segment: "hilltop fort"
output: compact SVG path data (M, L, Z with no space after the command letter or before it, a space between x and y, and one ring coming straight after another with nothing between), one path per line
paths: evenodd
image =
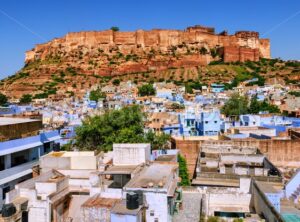
M79 49L87 50L91 52L98 50L102 52L108 53L115 49L124 54L147 52L155 50L165 53L168 52L176 47L180 49L191 47L199 49L204 48L209 52L212 48L218 50L218 55L222 56L225 62L234 62L238 61L243 62L247 60L253 61L257 61L261 58L270 58L270 44L269 39L259 39L259 32L243 31L238 31L233 35L229 35L226 31L216 34L214 28L201 26L197 25L198 26L188 27L185 31L177 30L154 29L149 31L139 30L131 32L122 32L109 30L103 31L75 32L69 33L65 36L61 38L57 38L44 44L39 44L33 49L26 52L26 57L25 62L28 63L38 59L42 60L54 54L70 55L75 51ZM203 65L207 64L214 59L212 55L204 52L196 58L188 59Z
M46 43L36 45L33 49L26 52L25 61L25 66L17 73L0 82L0 90L10 97L18 98L24 94L38 94L38 98L58 94L66 95L66 92L78 95L83 95L87 89L96 84L103 83L103 78L122 78L121 80L147 81L169 80L179 81L196 80L208 84L212 82L227 82L232 80L236 74L236 69L230 70L219 70L209 71L207 65L216 62L233 62L258 61L262 58L270 59L270 44L269 39L259 39L259 32L239 31L232 35L224 31L217 34L214 28L196 25L182 30L175 30L155 29L147 31L143 30L129 32L115 31L117 30L73 32L67 34L63 37L54 39Z

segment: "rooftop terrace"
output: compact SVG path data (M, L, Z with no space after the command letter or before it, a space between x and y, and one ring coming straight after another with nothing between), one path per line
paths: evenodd
M154 187L167 188L168 186L168 182L169 178L173 175L173 171L177 168L172 165L151 164L153 165L147 166L137 175L132 179L130 180L126 186L126 188L143 188Z
M0 117L0 126L10 125L22 123L33 122L41 121L40 120L25 118L18 118L4 117Z

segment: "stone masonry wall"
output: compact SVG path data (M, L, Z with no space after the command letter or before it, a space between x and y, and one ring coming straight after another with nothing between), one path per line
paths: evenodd
M43 60L48 55L56 49L61 49L67 53L79 47L90 49L101 47L106 50L113 46L118 46L124 54L140 48L144 50L158 49L162 51L167 51L168 47L183 44L197 44L202 43L206 45L210 48L221 47L225 47L224 55L227 61L242 61L249 60L256 61L259 57L268 58L270 57L270 44L268 39L259 39L259 34L256 32L241 31L233 35L227 35L227 33L217 34L214 33L214 29L200 26L193 27L188 27L185 31L177 30L166 30L156 29L148 31L140 30L129 32L115 32L111 30L101 31L76 32L70 33L61 38L57 38L44 44L39 44L33 49L26 52L25 62L28 63L37 59Z

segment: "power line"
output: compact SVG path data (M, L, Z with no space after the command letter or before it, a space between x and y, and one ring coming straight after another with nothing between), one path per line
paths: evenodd
M300 10L298 11L287 18L285 19L281 22L274 26L263 34L262 36L265 36L270 33L274 31L282 25L286 23L295 17L300 14Z
M47 39L42 36L31 29L27 26L22 23L13 17L7 14L7 13L0 9L0 13L5 16L9 19L11 20L26 30L40 39L44 41L47 41Z

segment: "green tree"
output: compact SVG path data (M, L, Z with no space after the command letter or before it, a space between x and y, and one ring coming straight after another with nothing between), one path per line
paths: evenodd
M189 84L185 84L185 93L192 94L193 94L193 89Z
M151 147L154 149L163 149L167 146L170 136L165 134L157 135L151 132L147 133L144 132L144 124L145 114L141 112L140 106L133 106L125 107L119 110L115 110L107 112L105 114L98 116L89 117L84 120L82 125L76 129L76 146L81 150L100 150L104 151L111 150L113 143L151 143Z
M195 82L190 83L192 88L197 90L201 90L203 85L202 83L198 81L193 81Z
M190 186L190 182L188 173L187 166L185 158L181 155L179 153L178 157L179 169L179 176L181 179L180 185L183 186Z
M89 117L84 120L82 125L76 129L76 144L80 149L94 150L98 149L103 150L111 150L113 142L121 143L122 142L126 143L127 142L144 142L143 137L144 132L143 129L143 120L144 116L137 105L131 107L126 107L119 110L115 110L107 112L105 114L97 116Z
M252 97L249 107L249 112L252 114L256 114L260 112L261 111L266 111L270 113L280 113L280 110L276 105L270 104L265 100L262 102L260 102L257 100L257 96L253 96L255 97Z
M112 25L111 30L115 32L119 31L119 27L113 26Z
M7 96L1 93L0 94L0 106L2 106L6 104L8 100Z
M89 99L92 101L97 101L102 98L106 98L106 94L99 89L95 90L93 90L90 92Z
M248 101L247 97L243 96L241 96L237 93L234 93L230 98L224 105L221 110L223 114L224 114L227 116L238 116L243 114L247 114L249 112L248 107Z
M38 93L40 94L35 94L33 98L36 99L43 99L48 97L48 94L46 93Z
M112 85L119 86L120 84L120 79L114 79L112 83L114 84Z
M249 113L254 114L255 114L259 113L261 104L260 103L257 99L257 96L256 95L252 97L250 103L249 109Z
M171 108L175 110L180 109L184 109L185 108L184 104L174 103L172 103L171 106Z
M271 104L269 104L265 99L261 104L260 111L266 111L270 113L280 113L280 108L279 110L278 106Z
M138 94L141 96L146 96L155 95L156 92L152 84L146 84L142 85L142 86L138 88Z
M201 47L199 51L201 55L205 55L209 52L208 51L205 47Z
M300 97L300 92L298 91L291 91L287 93L291 95L292 95L296 97Z
M168 134L163 133L159 134L158 135L151 131L147 133L146 133L145 137L145 141L149 143L151 143L151 149L155 150L160 149L165 149L169 148L168 145L168 141L170 141L170 135Z
M32 95L28 94L24 94L20 99L20 103L24 104L28 104L28 103L32 102Z

